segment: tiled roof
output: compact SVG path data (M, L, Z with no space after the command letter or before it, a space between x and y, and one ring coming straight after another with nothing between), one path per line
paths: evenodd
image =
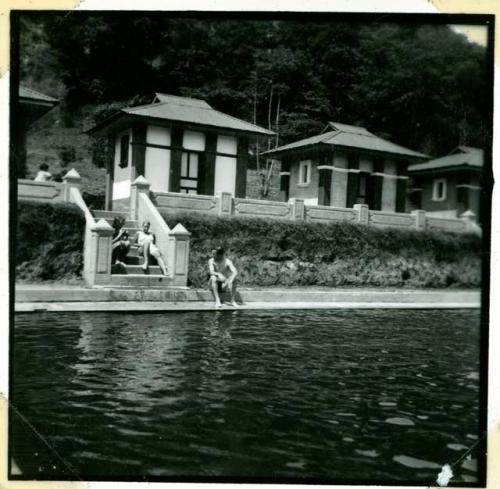
M335 122L330 122L327 128L333 129L319 135L308 138L285 145L263 153L269 155L275 154L316 144L326 144L344 147L362 149L379 152L388 153L419 158L429 158L426 155L409 149L378 137L368 131L364 128Z
M60 101L57 99L37 91L27 87L19 86L19 91L18 93L20 98L24 98L39 101L46 102L50 102L55 104Z
M440 158L434 159L424 163L415 164L408 167L409 172L432 170L446 168L461 166L470 166L480 168L483 166L483 150L465 146L459 146L448 155Z
M122 109L124 113L135 116L152 118L198 124L246 132L263 135L274 135L274 132L268 130L224 113L212 108L209 104L202 100L157 93L153 103L141 106Z

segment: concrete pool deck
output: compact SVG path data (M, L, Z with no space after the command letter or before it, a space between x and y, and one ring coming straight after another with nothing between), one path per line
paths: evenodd
M425 289L335 288L304 287L306 288L239 288L239 297L243 304L237 309L260 309L265 310L288 309L343 309L348 308L379 309L422 309L479 308L481 304L481 291L475 290ZM15 312L56 311L184 311L215 310L212 296L209 290L181 288L172 289L92 288L81 286L58 284L18 284L15 288ZM233 310L231 306L224 304L221 310Z

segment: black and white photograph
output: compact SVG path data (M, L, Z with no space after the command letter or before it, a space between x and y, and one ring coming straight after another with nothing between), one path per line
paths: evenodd
M490 14L393 14L321 12L81 11L13 10L10 19L10 161L9 250L10 284L8 479L14 481L86 481L485 487L487 483L487 427L490 261L493 176L493 55L495 16Z

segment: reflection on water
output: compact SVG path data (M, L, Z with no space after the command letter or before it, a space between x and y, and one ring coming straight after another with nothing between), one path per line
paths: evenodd
M318 478L331 481L356 480L433 483L442 465L456 461L454 481L477 482L477 451L466 457L466 451L478 441L479 317L478 311L217 311L213 312L154 314L77 313L40 313L16 315L12 398L21 415L11 414L13 456L26 477L64 477L90 479L109 477L176 477L203 476ZM27 421L41 434L35 437Z

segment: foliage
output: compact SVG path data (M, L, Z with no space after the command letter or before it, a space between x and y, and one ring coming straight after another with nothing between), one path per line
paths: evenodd
M81 275L83 264L83 239L85 224L83 214L76 206L68 204L52 204L21 201L17 206L17 219L15 249L16 278L33 281L62 279Z
M179 221L192 233L189 277L191 284L201 288L207 284L207 261L213 249L220 245L225 248L239 270L240 284L252 286L297 286L301 285L338 286L478 287L481 282L481 240L474 235L459 235L441 232L425 232L378 229L343 223L297 223L282 221L270 222L258 219L218 218L188 214L171 215L166 213L164 217L171 228Z
M397 24L378 20L368 23L336 21L238 20L227 18L174 18L167 13L103 14L81 13L24 14L21 26L21 79L39 80L41 90L49 79L63 85L64 111L69 113L84 105L123 104L135 98L149 100L154 91L204 98L217 109L279 131L279 143L286 143L319 132L329 120L361 125L400 144L435 155L443 155L459 143L487 148L490 140L489 97L486 51L445 25Z
M61 161L61 163L60 163L63 168L68 166L69 164L74 162L76 158L76 151L74 147L70 146L64 146L60 149L59 153Z

